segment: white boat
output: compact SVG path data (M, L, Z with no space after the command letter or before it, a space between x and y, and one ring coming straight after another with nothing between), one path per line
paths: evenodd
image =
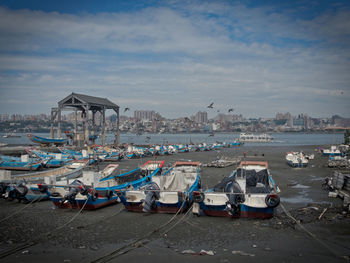
M279 204L280 200L279 195L280 190L276 185L269 171L267 162L255 161L242 161L237 169L233 171L229 177L224 177L220 183L209 189L203 192L197 191L193 191L194 202L192 212L197 215L204 214L210 216L218 216L238 218L269 218L273 217L275 209Z
M18 135L13 132L11 133L9 133L2 136L4 138L20 138L21 136L22 135Z
M308 157L307 159L303 152L288 152L286 156L286 160L289 166L290 165L292 167L307 167L308 163Z
M274 139L269 135L265 133L263 134L243 133L240 133L239 141L242 142L270 142Z
M331 146L331 148L330 149L326 149L322 150L322 154L325 156L342 156L343 154L338 148L337 146Z

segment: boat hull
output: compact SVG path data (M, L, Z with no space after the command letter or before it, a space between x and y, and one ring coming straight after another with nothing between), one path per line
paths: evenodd
M84 207L84 210L93 210L101 208L110 205L115 204L119 202L119 200L118 196L113 196L110 198L104 197L100 197L93 201L90 195L87 202L86 199L81 199L77 198L74 203L67 202L62 204L61 203L63 199L62 197L50 197L51 200L57 208L75 208L80 209Z
M189 206L187 202L184 203L186 204L182 204L182 202L179 202L175 204L166 204L157 202L156 206L149 211L149 213L168 213L170 214L181 213L187 210ZM143 212L143 209L142 202L133 203L129 202L122 201L126 209L131 212Z
M274 215L274 208L268 208L270 207L262 208L258 208L247 206L243 204L240 205L240 208L238 212L233 215L229 214L229 213L226 209L226 205L220 206L210 206L202 204L201 203L200 208L203 213L204 214L208 216L222 217L239 218L250 218L263 219L272 218Z

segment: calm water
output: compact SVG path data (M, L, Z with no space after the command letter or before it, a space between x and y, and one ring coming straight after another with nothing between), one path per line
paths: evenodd
M121 134L121 143L150 144L159 144L178 143L187 144L191 141L194 143L199 143L204 142L208 143L221 142L231 142L239 138L239 133L218 133L211 137L207 134L202 134L196 133L194 134L144 134L139 136L132 134ZM275 139L270 143L245 143L246 146L252 145L253 146L263 146L267 145L276 146L309 145L339 144L344 142L344 136L342 133L336 134L321 134L299 133L274 133L270 135ZM0 142L11 144L33 144L27 137L25 133L17 133L22 136L19 138L3 138L4 133L0 133ZM110 132L107 136L107 143L112 143L114 139L114 135ZM36 135L49 138L49 133L36 133ZM95 143L100 144L102 140L98 139Z

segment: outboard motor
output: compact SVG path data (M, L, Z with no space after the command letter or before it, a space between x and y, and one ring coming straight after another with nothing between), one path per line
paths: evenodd
M38 188L41 193L46 193L48 190L48 186L45 184L37 184Z
M4 197L9 184L8 183L0 182L0 197Z
M75 204L75 200L76 196L79 192L83 194L88 192L86 188L82 182L78 180L75 180L70 184L69 191L64 197L61 203L62 204L66 202L67 201L71 203L71 204Z
M145 192L146 196L145 200L143 200L143 212L150 212L151 209L155 207L155 201L159 199L160 195L159 191L160 189L158 185L156 183L152 182L146 186L146 188Z
M17 199L19 203L21 200L25 200L25 195L27 194L28 190L27 186L26 186L24 181L20 181L17 185L7 188L8 193L5 193L5 198L6 198L10 201L14 200L12 199Z
M229 200L228 201L226 204L226 209L231 216L233 216L238 213L239 213L240 209L240 204L245 202L245 197L238 183L230 181L226 186L225 188L225 192L229 193L233 193L231 194L227 194Z

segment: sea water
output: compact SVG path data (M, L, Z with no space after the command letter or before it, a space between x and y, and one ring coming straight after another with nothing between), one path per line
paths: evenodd
M239 138L239 133L215 133L213 137L205 133L175 134L156 134L146 133L141 135L137 135L129 133L122 133L120 136L120 142L123 143L146 144L171 144L178 143L182 144L199 143L204 143L211 144L217 142L233 142ZM266 143L245 143L245 146L282 146L315 145L319 145L340 144L344 142L344 134L340 133L336 133L332 134L328 133L274 133L270 134L273 138L272 142ZM20 135L20 138L5 138L1 137L6 133L0 133L0 142L10 144L34 144L27 137L25 133L18 133L15 135ZM107 133L106 140L107 144L113 143L114 139L114 133ZM49 138L49 133L34 133L39 136ZM97 144L101 144L101 138L98 138L95 143Z

